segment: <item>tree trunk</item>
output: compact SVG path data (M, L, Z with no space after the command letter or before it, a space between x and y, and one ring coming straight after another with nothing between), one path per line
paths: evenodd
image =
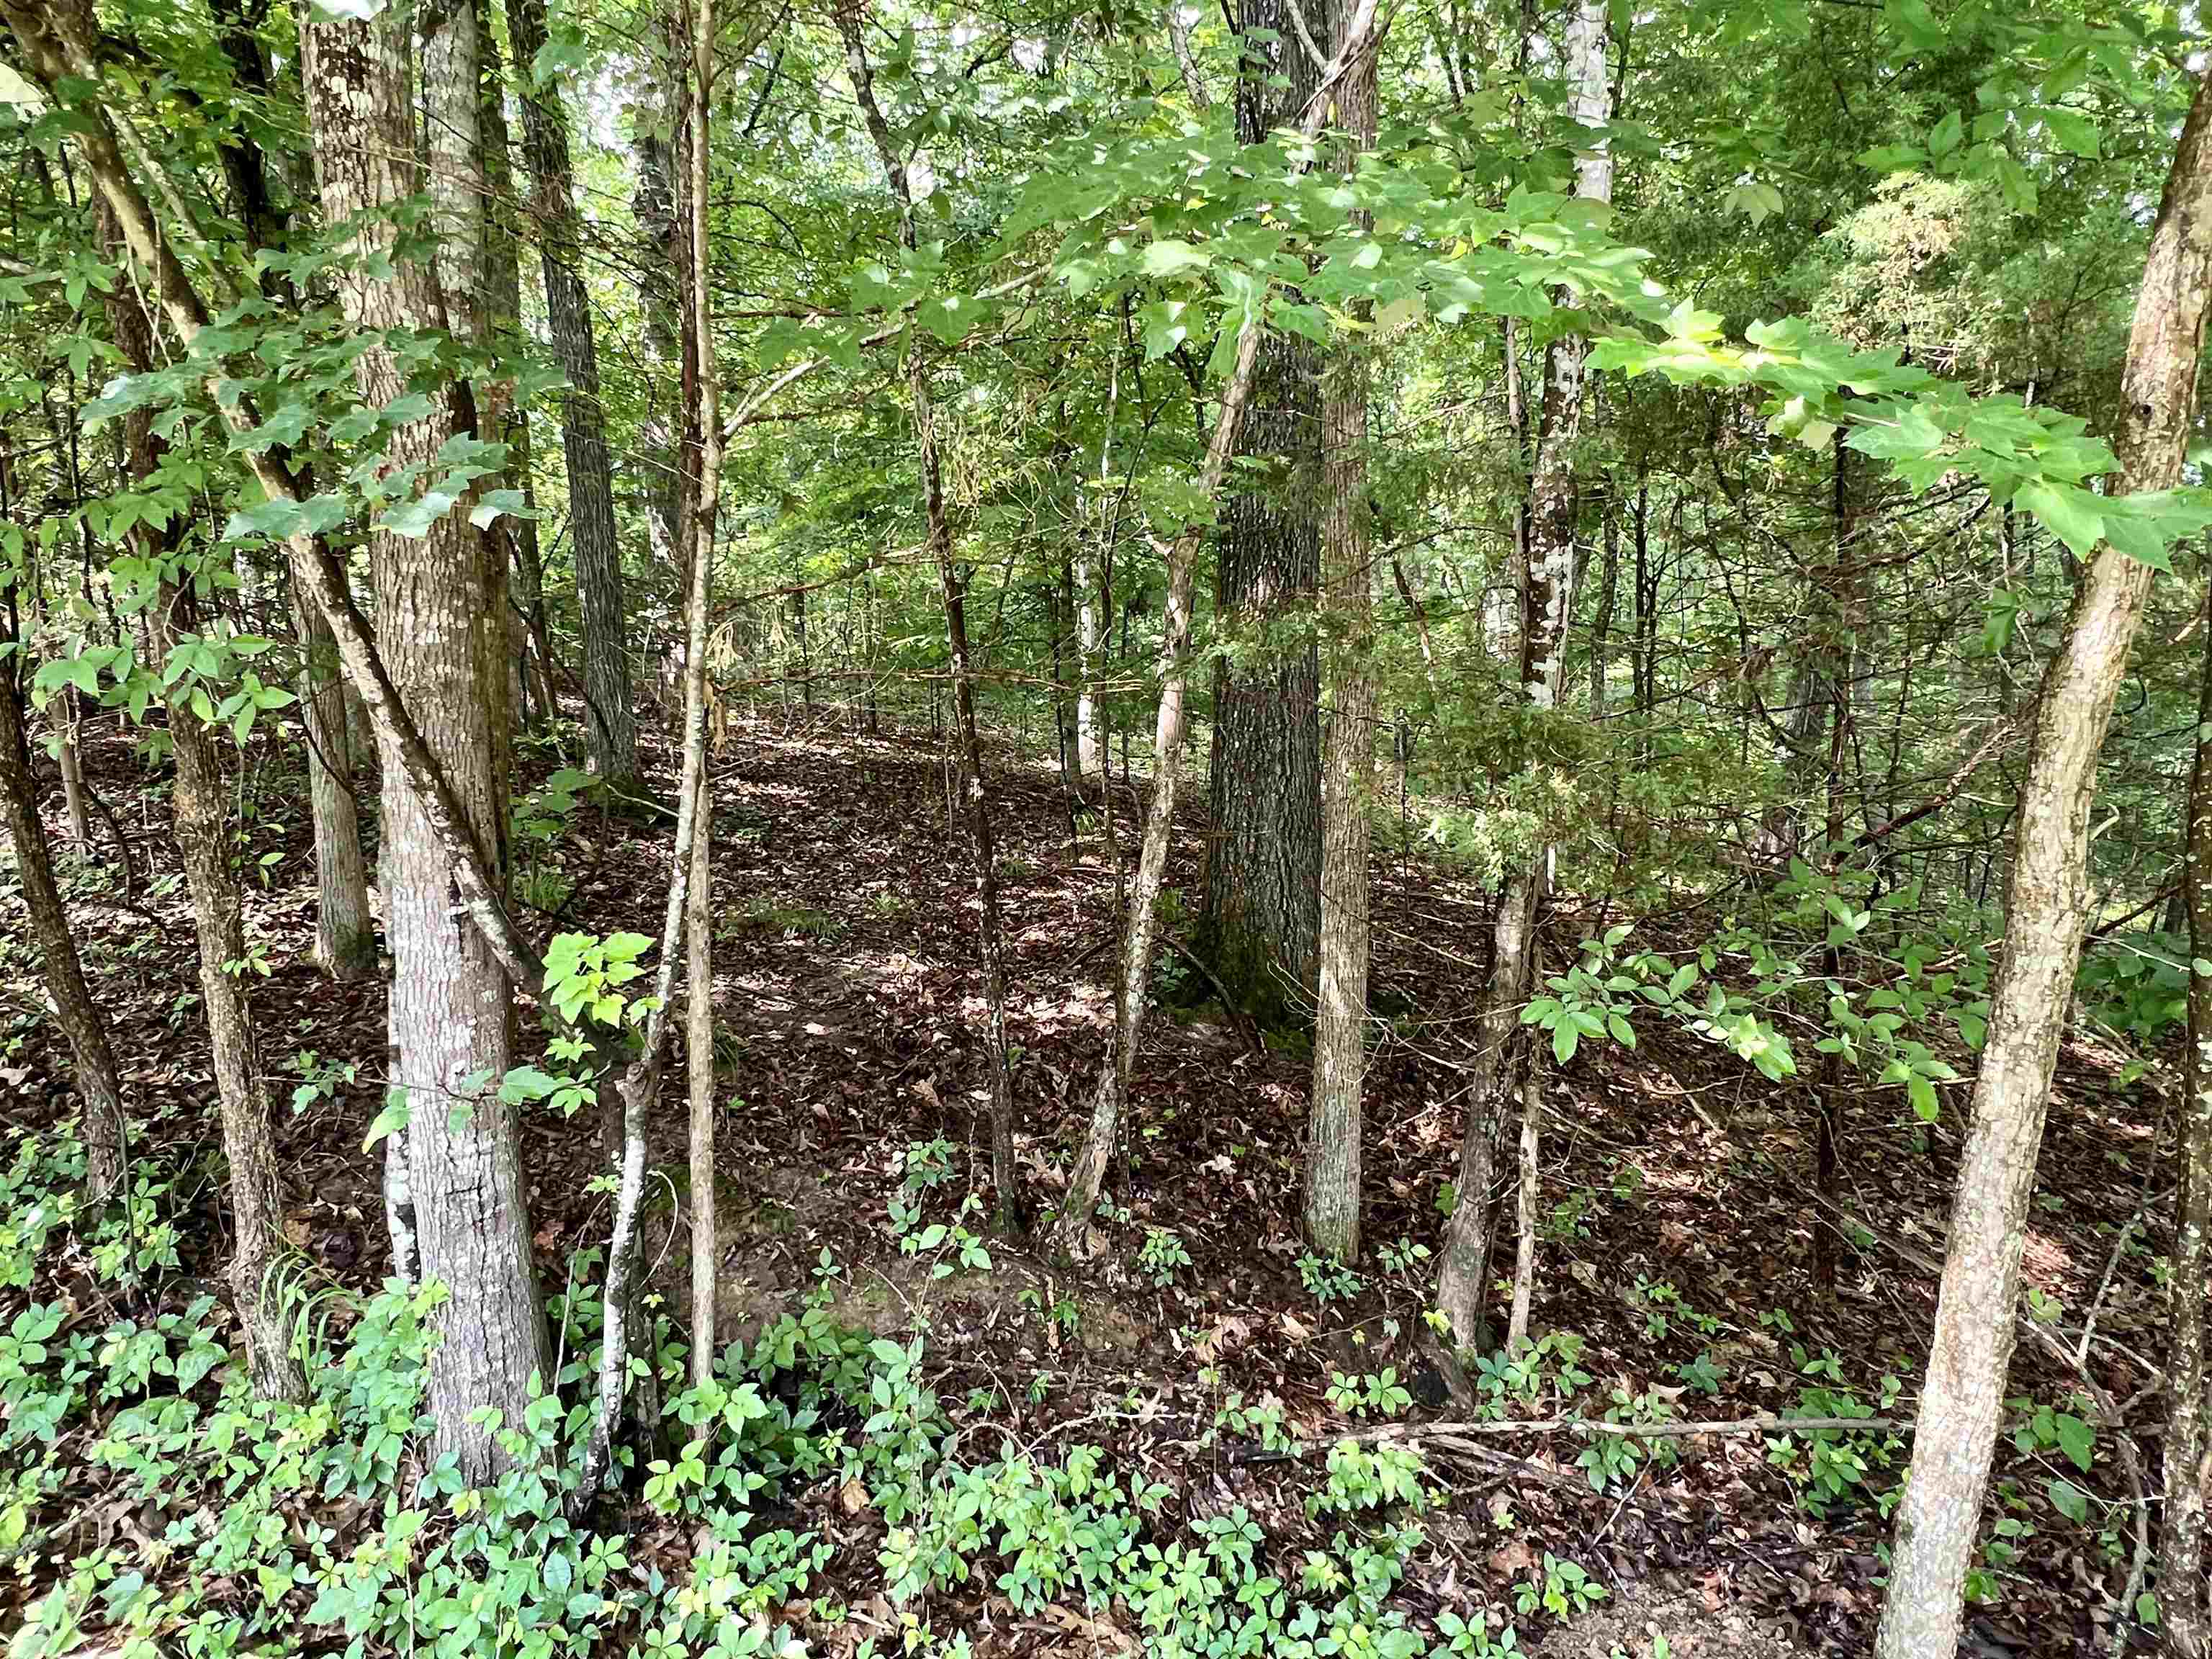
M1372 564L1367 487L1370 366L1364 341L1353 336L1334 349L1321 393L1322 471L1328 494L1322 539L1330 712L1323 739L1317 1001L1304 1204L1305 1234L1313 1249L1343 1263L1356 1260L1360 1249L1364 1047L1369 976L1370 802L1377 696L1373 671ZM1337 125L1350 138L1342 165L1349 173L1374 138L1376 90L1375 59L1366 55L1346 76L1337 99Z
M401 745L382 724L387 929L396 966L389 1006L391 1043L411 1109L404 1139L422 1273L447 1286L441 1340L431 1357L429 1401L437 1453L455 1455L465 1479L481 1484L502 1461L482 1407L517 1425L535 1392L552 1383L514 1117L497 1089L510 1055L508 984L500 957L455 901L455 868ZM390 680L443 776L495 894L505 884L504 564L469 522L465 502L416 538L381 531L370 538L383 659ZM358 265L339 277L339 297L349 325L362 331L437 328L445 319L434 273L392 254L392 209L417 188L410 112L410 23L404 12L386 10L370 23L319 20L313 9L301 13L302 71L325 220L358 225L356 252L385 257L381 271ZM386 453L393 465L424 466L451 435L471 431L476 414L465 384L450 384L434 394L430 413L393 428ZM356 360L361 395L374 408L391 405L406 385L390 349L376 345Z
M306 1379L291 1350L275 1269L282 1232L280 1185L258 1069L246 986L249 969L236 884L231 868L221 763L209 728L186 705L187 681L167 714L176 776L173 799L174 827L193 908L200 989L209 1030L233 1210L232 1291L251 1381L264 1399L304 1400ZM147 625L157 674L182 632L198 628L192 597L163 579L157 588ZM149 373L157 366L155 343L143 310L121 290L106 303L114 342L134 373ZM135 482L150 478L161 460L149 410L128 414L124 423L128 470ZM161 553L149 526L141 525L129 537L133 553L158 569ZM120 216L103 204L103 241L120 240Z
M1606 718L1611 632L1615 607L1620 565L1620 518L1617 492L1608 484L1603 509L1601 562L1589 651L1589 708L1593 722L1601 722Z
M2185 1052L2185 1103L2179 1134L2174 1248L2169 1297L2172 1330L2166 1350L2168 1428L2163 1448L2166 1492L2159 1538L2160 1608L2168 1649L2178 1659L2203 1659L2209 1649L2203 1571L2205 1487L2212 1474L2207 1432L2204 1306L2209 1237L2212 1239L2212 979L2192 974L2188 996L2188 1040ZM2200 696L2198 737L2190 781L2182 884L2192 957L2212 953L2212 626L2207 628ZM2208 586L2205 622L2212 625L2212 586Z
M1271 335L1261 347L1239 453L1262 474L1262 487L1237 492L1226 504L1218 550L1217 625L1233 638L1233 653L1216 659L1209 806L1211 821L1200 948L1224 986L1264 1026L1289 1024L1316 992L1322 851L1318 657L1308 616L1319 587L1321 522L1326 490L1321 452L1320 355L1314 344L1291 335ZM1315 93L1318 71L1299 40L1291 0L1240 0L1246 52L1235 96L1239 141L1255 144L1298 118Z
M295 579L291 585L293 614L302 659L298 694L307 746L318 896L314 952L317 963L334 980L350 981L374 975L378 966L377 940L369 906L347 725L344 685L331 629Z
M2098 756L2154 572L2108 545L2087 568L2039 695L2007 895L2007 941L1971 1108L1908 1485L1898 1510L1890 1581L1875 1646L1881 1659L1920 1659L1952 1653L1959 1640L1963 1583L1972 1557L2014 1337L2020 1261L2052 1073L2088 912L2087 832ZM2127 492L2166 489L2179 481L2191 422L2212 264L2212 70L2199 80L2163 195L2138 295L2122 386L2119 486Z
M71 1048L77 1090L83 1103L88 1187L96 1206L112 1197L127 1178L128 1127L123 1105L119 1073L103 1020L88 986L54 875L45 830L38 813L36 784L16 671L19 656L0 660L0 805L16 855L17 871L55 1018Z
M1462 1346L1476 1342L1480 1328L1488 1251L1487 1195L1494 1164L1494 1144L1506 1105L1521 1095L1519 1068L1526 1060L1517 1037L1518 1009L1533 983L1536 915L1547 884L1550 849L1540 848L1526 863L1508 872L1493 929L1493 960L1480 1018L1482 1050L1467 1109L1456 1206L1449 1220L1439 1270L1438 1304ZM1538 712L1556 709L1564 689L1566 623L1571 611L1578 498L1572 456L1584 401L1587 340L1570 333L1547 347L1536 456L1530 483L1526 556L1521 562L1519 679L1525 702ZM1579 0L1567 30L1568 77L1574 90L1572 117L1583 128L1598 127L1607 117L1607 10L1602 0ZM1577 194L1587 200L1608 201L1613 180L1610 153L1601 143L1577 161ZM1534 1194L1526 1193L1519 1207L1529 1232L1522 1250L1533 1273ZM1532 1180L1537 1152L1533 1123L1524 1133L1522 1167Z
M1006 955L995 872L993 823L975 707L972 659L966 627L963 578L957 569L952 537L944 498L933 399L921 331L916 330L907 343L908 383L922 481L928 543L939 573L951 665L965 817L975 869L987 1000L986 1061L989 1071L990 1131L999 1229L1017 1236L1024 1226L1006 1032ZM900 239L909 251L917 246L914 203L902 154L876 98L863 36L862 0L843 0L836 15L844 44L848 76L900 211Z
M282 1206L275 1154L259 1081L246 982L248 969L238 890L230 869L222 767L210 729L186 707L172 704L168 720L176 774L173 803L175 829L193 907L201 992L209 1030L233 1209L232 1290L254 1389L263 1398L302 1400L307 1395L305 1377L290 1348L275 1268L282 1236ZM157 657L165 663L180 635L198 627L189 595L164 582L150 619Z
M538 86L533 65L546 40L544 0L509 0L508 20L523 122L526 160L532 178L532 213L538 222L548 321L552 342L569 381L562 395L562 428L570 501L571 538L580 613L587 729L594 768L617 787L630 785L636 775L635 727L621 569L592 318L581 271L583 259L567 126L556 86Z
M638 179L631 203L641 243L636 273L643 315L647 409L639 433L651 475L643 489L648 545L656 569L678 570L686 556L679 525L684 423L680 399L682 373L682 279L686 266L684 199L689 166L681 90L688 51L675 33L673 11L660 21L672 31L665 37L651 33L641 51L635 143Z
M1060 1250L1073 1250L1090 1222L1111 1153L1141 1031L1158 921L1157 906L1170 843L1184 734L1194 566L1205 531L1194 526L1181 532L1168 548L1159 704L1154 733L1152 796L1125 913L1115 1031L1094 1090L1090 1122L1071 1176L1055 1242ZM1240 432L1264 337L1259 328L1245 331L1221 392L1219 410L1196 486L1201 500L1218 499ZM1369 50L1373 31L1376 0L1357 0L1342 42L1322 84L1328 87ZM1325 123L1331 100L1316 95L1304 111L1299 129L1311 138Z
M698 841L711 811L705 767L706 653L723 445L710 279L709 196L710 121L716 23L714 0L691 0L690 55L685 101L690 163L684 343L688 407L694 411L694 435L687 435L686 503L678 514L693 536L687 562L685 678L683 756L676 838L652 1003L645 1022L640 1053L622 1079L623 1144L614 1224L608 1250L596 1415L571 1505L573 1512L591 1500L611 1463L613 1437L621 1425L629 1369L629 1321L634 1313L640 1210L647 1160L647 1112L656 1095L678 951L684 947Z
M558 715L546 616L532 477L531 413L502 382L490 406L479 412L485 435L499 438L509 449L501 482L524 495L526 514L498 519L493 532L504 538L510 574L520 596L510 596L506 615L507 650L515 665L518 719L550 720ZM485 325L496 343L520 343L523 331L519 252L525 219L515 201L501 69L495 42L487 30L481 35L481 153L488 232L485 245Z
M696 811L687 902L687 998L686 1048L689 1091L689 1164L691 1194L691 1381L697 1387L711 1377L714 1361L719 1266L715 1151L716 1138L713 985L713 912L711 891L711 793L703 781Z

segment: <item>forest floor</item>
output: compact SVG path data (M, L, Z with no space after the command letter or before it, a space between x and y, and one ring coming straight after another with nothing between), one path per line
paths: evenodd
M929 1321L928 1376L976 1446L1100 1444L1120 1468L1167 1483L1192 1516L1244 1506L1277 1539L1311 1533L1299 1499L1315 1474L1210 1432L1227 1391L1279 1399L1295 1434L1320 1442L1367 1429L1328 1399L1332 1376L1395 1371L1414 1387L1413 1424L1457 1418L1416 1347L1443 1191L1454 1172L1490 907L1478 884L1420 854L1377 854L1374 978L1378 1008L1367 1103L1367 1255L1358 1293L1322 1302L1301 1280L1297 1222L1308 1061L1295 1042L1256 1052L1214 1004L1161 1013L1146 1030L1126 1149L1088 1260L1062 1270L994 1238L992 1269L935 1277L886 1222L909 1145L944 1138L957 1174L988 1175L974 890L934 747L740 723L716 766L714 888L725 1340L798 1303L827 1249L847 1316L895 1335ZM1538 1419L1665 1409L1694 1421L1808 1413L1807 1389L1850 1394L1860 1414L1882 1414L1881 1374L1903 1377L1907 1411L1930 1326L1965 1084L1947 1087L1943 1123L1923 1131L1895 1090L1854 1099L1843 1150L1856 1233L1832 1295L1810 1277L1814 1100L1683 1033L1654 1030L1633 1053L1589 1047L1550 1079L1534 1333L1573 1333L1510 1415ZM1570 1433L1534 1430L1426 1445L1448 1498L1398 1595L1417 1614L1504 1605L1553 1557L1583 1566L1610 1597L1571 1620L1522 1616L1523 1642L1542 1654L1743 1656L1864 1651L1878 1607L1879 1492L1903 1468L1899 1441L1868 1434L1864 1483L1817 1507L1811 1448L1750 1431L1649 1443L1676 1453L1594 1492ZM1991 1510L2015 1523L1991 1553L1989 1604L1972 1610L1970 1651L1986 1656L2103 1651L2136 1542L2118 1429L2098 1430L2086 1471L2048 1431L2057 1413L2096 1418L2070 1353L2087 1344L2087 1382L2109 1405L2149 1388L2160 1343L2160 1073L2122 1088L2124 1054L2070 1041L2051 1111L2025 1276L2063 1311L2014 1361L2011 1393L2051 1412L2001 1446ZM345 1285L373 1289L386 1268L377 1154L362 1150L384 1068L382 986L331 986L307 964L313 887L301 785L256 748L246 865L281 851L248 899L250 930L274 970L252 988L293 1237ZM1022 1156L1036 1198L1061 1181L1111 1017L1115 876L1094 825L1080 842L1051 769L1004 765L994 775ZM88 745L88 772L131 834L145 898L126 908L97 882L80 883L72 907L147 1144L179 1160L216 1137L188 919L158 799L121 738ZM671 832L586 811L559 853L574 888L559 927L658 933ZM597 1125L538 1115L523 1127L539 1269L550 1289L608 1227ZM805 1522L836 1540L851 1618L813 1638L836 1655L891 1625L874 1563L881 1519L825 1485L801 1504ZM1109 1652L1135 1645L1110 1620L1056 1613L1026 1620L981 1589L945 1615L990 1653ZM685 1305L683 1067L673 1065L653 1130L659 1182L647 1246L670 1310ZM0 1066L0 1115L33 1124L52 1115L66 1054L50 1024L7 1015L26 1036ZM639 1511L632 1557L672 1566L690 1547L676 1524ZM308 1053L356 1078L297 1113L284 1105ZM1172 1229L1192 1260L1163 1288L1138 1263L1148 1228ZM210 1190L200 1201L187 1267L212 1280L223 1248ZM1169 884L1194 899L1202 873L1204 824L1182 824ZM1547 937L1554 970L1583 934L1570 914ZM931 1220L953 1220L959 1179L928 1194ZM1568 1400L1563 1357L1589 1377Z

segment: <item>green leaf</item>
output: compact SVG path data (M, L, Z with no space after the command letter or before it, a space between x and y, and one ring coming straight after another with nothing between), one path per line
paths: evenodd
M1186 270L1205 269L1212 264L1212 256L1184 241L1172 239L1155 240L1146 247L1141 259L1141 270L1145 276L1156 278L1172 276Z
M2081 1417L2068 1413L2056 1413L2053 1424L2060 1449L2083 1473L2089 1471L2094 1461L2094 1429Z
M2083 1492L2066 1480L2053 1478L2046 1483L2046 1493L2054 1508L2068 1519L2078 1524L2085 1523L2088 1517L2088 1499Z
M1606 1018L1607 1027L1613 1039L1626 1048L1633 1048L1636 1045L1635 1031L1630 1023L1620 1012L1608 1012Z
M2100 154L2100 131L2096 124L2087 117L2069 109L2046 106L2037 112L2056 143L2067 153L2081 158L2094 158Z
M1553 1048L1556 1062L1563 1065L1571 1060L1577 1048L1580 1035L1579 1029L1572 1022L1562 1020L1553 1030Z
M387 1090L385 1105L370 1125L362 1144L362 1150L367 1152L390 1134L404 1129L410 1116L405 1088L394 1085Z
M1919 1073L1908 1073L1905 1079L1910 1100L1916 1115L1924 1122L1933 1123L1940 1115L1940 1101L1932 1082Z
M2104 501L2090 492L2071 485L2034 479L2022 485L2014 496L2015 504L2033 514L2048 529L2061 538L2079 558L2089 558L2104 536Z
M1963 137L1964 125L1960 112L1954 109L1943 118L1929 134L1929 145L1930 153L1939 160L1948 155L1957 149Z

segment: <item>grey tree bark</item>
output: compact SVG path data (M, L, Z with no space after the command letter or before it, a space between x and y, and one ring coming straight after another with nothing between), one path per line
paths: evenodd
M1959 1641L1963 1583L1972 1558L2013 1345L2021 1255L2055 1061L2088 914L2087 834L2099 753L2154 573L2108 545L2087 568L2039 693L2007 890L2007 938L1960 1161L1935 1329L1917 1419L1911 1477L1897 1511L1891 1574L1875 1650L1881 1659L1921 1659L1953 1653ZM2122 384L2118 487L2128 492L2166 489L2179 481L2191 427L2208 300L2212 297L2212 70L2199 80L2164 190L2141 281Z
M1327 500L1322 530L1322 600L1329 711L1323 735L1317 1000L1304 1209L1306 1237L1315 1249L1342 1262L1358 1259L1361 1237L1363 1107L1369 971L1370 804L1377 693L1373 670L1372 562L1367 489L1370 365L1364 339L1352 335L1330 350L1322 388L1322 463ZM1336 126L1348 136L1343 168L1355 173L1359 154L1373 145L1377 76L1373 54L1364 54L1345 76L1336 96Z
M2166 1487L2158 1541L2160 1612L2167 1649L2178 1659L2203 1659L2209 1648L2203 1565L2206 1488L2212 1477L2212 1437L2207 1433L2204 1299L2212 1218L2212 979L2192 974L2188 996L2184 1103L2177 1146L2177 1188L2166 1365L2167 1431L2162 1449ZM2212 952L2212 627L2208 627L2200 695L2198 734L2189 788L2181 885L2192 957ZM2212 586L2208 586L2204 622L2212 625Z
M1218 554L1217 620L1231 648L1215 661L1206 890L1200 928L1200 950L1224 985L1264 1025L1287 1024L1316 992L1322 854L1319 671L1312 611L1320 585L1321 526L1327 494L1321 450L1320 352L1310 341L1279 333L1262 343L1240 446L1240 458L1258 465L1262 483L1227 500ZM1318 69L1302 43L1295 0L1240 0L1245 54L1234 96L1238 138L1249 145L1297 120L1316 90Z
M429 1377L437 1451L453 1453L471 1482L489 1479L502 1459L493 1431L474 1415L486 1406L516 1425L536 1390L552 1382L514 1121L496 1086L510 1060L509 985L500 956L456 901L455 864L403 745L382 720L387 927L396 967L389 1007L391 1043L410 1106L405 1147L422 1273L448 1288ZM380 531L370 538L384 668L440 773L495 895L505 884L505 568L462 508L446 514L420 539ZM369 22L323 19L311 9L301 14L302 70L323 208L330 222L357 224L355 253L390 259L383 272L359 264L341 273L338 295L349 322L364 331L437 328L447 320L434 271L392 254L392 208L419 188L410 114L411 39L406 14L388 9ZM472 429L476 410L465 383L432 388L430 413L393 428L387 453L396 465L426 465L449 436ZM362 354L356 372L364 402L387 407L406 387L392 352L380 345ZM447 88L428 100L458 107L462 92Z
M696 1387L710 1378L714 1368L719 1277L715 1099L717 1079L714 1042L713 916L711 893L711 799L702 781L695 830L687 900L687 1017L685 1036L689 1108L688 1146L690 1192L691 1380Z
M508 21L525 137L525 157L532 179L532 211L538 224L549 328L569 383L562 395L562 433L570 500L571 539L580 606L586 725L595 769L617 787L633 783L637 770L634 696L629 662L623 588L592 315L581 273L582 251L567 124L557 87L537 84L533 62L546 41L544 0L509 0Z

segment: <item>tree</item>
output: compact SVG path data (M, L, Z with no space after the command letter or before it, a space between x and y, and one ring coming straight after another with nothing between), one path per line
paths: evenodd
M1310 616L1320 579L1321 523L1326 494L1321 452L1320 353L1311 342L1285 332L1263 342L1238 457L1259 478L1259 488L1240 488L1226 501L1218 550L1217 614L1231 647L1215 664L1203 951L1226 988L1266 1024L1284 1024L1315 990L1321 910L1321 760L1317 658ZM1322 62L1294 0L1241 0L1242 51L1236 94L1237 133L1249 145L1296 121L1313 97Z
M1006 1034L1006 969L1004 936L1000 913L991 807L976 717L972 658L966 624L965 579L958 570L945 497L929 374L921 333L916 330L908 342L907 380L921 478L929 550L939 574L951 667L963 811L975 868L988 1021L985 1042L990 1102L993 1170L1000 1228L1009 1235L1020 1232L1024 1224ZM862 31L865 12L858 0L846 0L836 11L849 78L898 208L900 243L910 252L919 246L906 164L876 98Z
M548 323L556 354L567 375L562 422L568 484L572 546L581 623L586 720L594 766L616 788L629 787L636 775L636 737L622 571L593 321L581 270L583 257L566 117L560 104L557 80L549 77L538 62L548 44L544 0L509 0L508 21L525 137L524 151L532 181L531 211L538 222Z
M1367 483L1370 373L1366 343L1355 337L1333 349L1322 375L1321 451L1328 496L1322 532L1322 595L1329 708L1322 751L1318 992L1304 1203L1305 1235L1314 1249L1342 1262L1358 1259L1360 1243L1363 1106L1369 975L1370 798L1377 699L1373 665L1372 562ZM1356 173L1358 154L1375 142L1376 67L1370 53L1346 76L1336 99L1336 125L1349 136L1344 170Z
M73 1057L77 1091L83 1103L88 1187L95 1201L105 1201L122 1186L128 1174L128 1129L119 1074L104 1020L85 977L53 870L38 801L19 674L20 653L11 651L0 657L0 800L49 996ZM17 584L11 571L5 598L10 611L15 605Z
M478 1410L488 1406L514 1424L551 1373L513 1115L497 1085L510 1060L509 986L499 956L454 905L454 866L397 744L382 733L387 922L395 966L389 1018L397 1079L410 1107L404 1141L422 1273L448 1291L429 1379L438 1443L473 1481L488 1478L499 1461L496 1440ZM498 763L506 730L505 569L463 510L441 514L419 536L383 528L370 541L382 653L392 682L465 814L462 823L495 884L503 875L507 780ZM311 9L301 15L302 70L324 212L330 222L356 227L338 293L349 321L362 330L430 330L446 321L434 273L392 252L392 208L414 192L417 176L410 104L411 46L406 15L388 9L370 22L320 19ZM427 467L455 437L467 441L476 416L467 383L447 380L424 393L429 412L392 427L387 455L398 466ZM356 370L362 401L381 410L409 389L392 351L382 345L362 352Z
M1468 1095L1457 1190L1439 1267L1438 1305L1461 1344L1473 1344L1481 1327L1489 1248L1487 1198L1492 1178L1495 1137L1509 1102L1522 1099L1520 1240L1512 1316L1513 1335L1525 1336L1533 1259L1539 1115L1521 1080L1526 1060L1517 1041L1520 1006L1528 995L1537 961L1536 920L1547 878L1548 851L1540 846L1508 867L1493 927L1492 962L1480 1019L1481 1057ZM1518 687L1533 724L1559 707L1565 680L1567 623L1573 609L1579 501L1573 453L1583 409L1588 341L1572 332L1554 339L1546 350L1537 447L1525 513L1525 556L1518 562L1519 633ZM1607 117L1607 11L1601 0L1579 0L1569 22L1565 65L1574 121L1586 131L1601 127ZM1607 142L1583 138L1577 143L1576 194L1586 201L1607 202L1612 191L1612 161Z
M1875 1646L1881 1659L1918 1659L1954 1650L2012 1351L2026 1223L2059 1041L2088 916L2087 850L2096 760L2154 573L2149 565L2108 543L2088 566L2039 695L2006 894L2007 940L1967 1125L1909 1480L1897 1516L1891 1575ZM2207 306L2212 302L2212 69L2199 78L2159 206L2130 336L2116 450L2124 492L2166 489L2179 479L2193 415Z
M1115 1142L1142 1028L1158 925L1158 902L1166 869L1183 745L1194 565L1207 526L1201 520L1187 525L1168 549L1158 702L1152 753L1152 794L1125 905L1114 1031L1094 1087L1085 1137L1072 1171L1058 1226L1060 1249L1072 1250L1089 1226ZM1265 331L1256 321L1241 329L1195 489L1198 500L1210 504L1218 498L1253 388ZM1370 50L1375 22L1374 0L1357 0L1338 47L1298 123L1301 134L1310 139L1324 126L1337 80Z

